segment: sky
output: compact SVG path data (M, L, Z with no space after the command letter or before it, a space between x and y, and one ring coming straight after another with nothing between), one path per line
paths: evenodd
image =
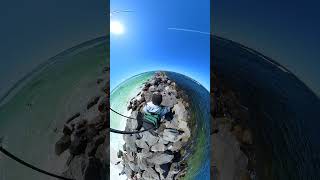
M192 29L203 32L210 32L210 0L199 1L183 0L165 0L157 1L141 0L137 1L127 0L110 0L111 15L110 19L111 23L120 23L123 27L123 33L111 33L110 42L110 80L111 90L127 78L140 73L153 70L168 70L187 75L202 84L205 88L209 89L210 85L210 35L203 33L198 33L179 30L174 28Z
M108 6L108 1L102 0L93 0L89 1L83 0L67 0L69 1L59 0L49 1L37 0L23 1L21 0L3 1L0 7L0 20L1 24L0 33L0 37L1 41L0 46L1 51L0 66L0 96L6 92L12 85L26 74L35 68L39 64L54 56L62 51L89 40L106 35L106 28L108 21L108 17L105 13Z
M240 1L230 0L213 0L211 5L212 9L212 21L211 25L213 30L213 34L235 41L255 50L276 61L291 71L320 97L320 48L319 44L320 40L320 22L319 17L320 13L319 9L320 3L316 1L280 1L266 0L254 1L244 0Z

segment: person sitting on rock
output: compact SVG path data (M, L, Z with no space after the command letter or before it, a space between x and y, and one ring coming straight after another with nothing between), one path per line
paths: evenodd
M162 95L158 93L154 93L152 97L152 101L148 102L143 108L143 115L140 111L138 114L137 118L138 122L138 126L137 128L138 132L143 126L145 130L146 129L151 129L148 131L154 135L155 135L155 132L153 130L153 129L158 128L161 120L163 116L165 116L169 111L170 113L170 108L165 106L161 105L162 101Z

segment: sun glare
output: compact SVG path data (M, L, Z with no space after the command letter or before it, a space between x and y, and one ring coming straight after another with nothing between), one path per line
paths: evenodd
M123 24L118 21L111 21L110 24L110 32L114 34L122 34L124 33L124 29Z

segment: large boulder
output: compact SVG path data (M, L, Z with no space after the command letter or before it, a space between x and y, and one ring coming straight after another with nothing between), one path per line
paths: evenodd
M179 131L172 129L165 129L163 133L163 139L170 142L176 142L180 140L181 138Z
M154 145L151 147L151 151L156 152L160 152L158 151L162 152L166 150L166 146L162 143L159 143L158 141L158 143Z
M148 167L150 168L148 168L143 172L142 176L144 180L160 180L159 176L156 171L152 168Z
M149 147L146 142L147 141L141 140L136 140L136 142L135 142L137 146L138 147L144 149L149 149Z
M174 155L172 155L165 153L161 153L157 152L159 153L153 153L152 157L148 158L147 161L148 162L153 164L157 164L160 165L168 163L172 161L174 157Z
M145 141L149 146L153 146L154 145L158 142L159 139L160 138L153 135L148 131L144 132L143 131L143 136L141 140Z

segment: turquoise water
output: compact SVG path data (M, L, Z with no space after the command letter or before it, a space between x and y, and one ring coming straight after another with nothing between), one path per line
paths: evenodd
M11 152L24 160L41 168L59 174L63 168L67 154L63 154L60 158L54 155L54 144L62 134L53 132L55 128L61 129L62 125L70 115L80 110L96 87L95 83L97 78L101 73L102 67L106 65L106 42L104 38L103 39L93 40L70 49L51 59L44 67L40 67L19 83L23 85L17 85L15 90L6 98L0 109L0 136L4 138L3 146ZM0 179L16 180L25 179L36 180L51 179L50 177L40 174L18 164L12 160L5 157L1 154L0 157Z
M210 115L210 99L209 92L201 85L195 81L183 75L171 72L166 72L169 78L176 82L178 86L185 90L191 99L190 100L190 105L191 119L188 125L192 125L192 136L191 134L192 142L187 150L191 154L188 157L188 171L185 179L210 179L210 154ZM121 113L126 115L130 115L130 111L127 111L127 106L131 98L137 95L142 88L144 83L155 73L153 72L147 72L133 77L127 80L122 83L112 91L110 99L111 100L110 104L112 108ZM111 133L110 138L110 157L111 161L110 170L110 177L117 177L117 179L127 179L124 175L119 177L120 169L113 164L120 160L116 158L118 150L122 149L124 142L121 135ZM126 119L118 115L111 112L111 127L117 129L124 129L126 124Z
M127 111L127 107L130 100L138 94L142 89L144 84L148 79L152 77L153 73L149 71L149 73L140 74L129 79L125 81L119 85L111 92L110 99L110 106L115 110L120 113L126 115L130 117L131 111ZM125 175L119 176L119 174L121 171L120 166L114 166L120 159L117 158L117 152L122 149L124 143L122 135L111 133L110 136L110 178L113 179L117 176L117 179L126 179ZM126 125L126 118L118 115L110 111L110 127L115 129L124 130Z

